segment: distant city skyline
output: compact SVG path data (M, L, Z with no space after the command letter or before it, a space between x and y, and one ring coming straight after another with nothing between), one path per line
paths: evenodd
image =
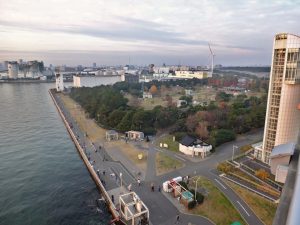
M197 1L179 0L175 2L170 0L160 1L143 1L125 0L121 3L113 1L97 1L93 0L79 1L64 0L60 1L38 1L29 0L24 3L14 0L0 2L1 11L0 18L0 61L22 59L29 60L43 60L46 64L66 64L71 66L82 65L92 65L93 61L99 65L109 65L126 64L145 65L152 63L159 65L165 64L210 65L208 42L210 43L216 55L215 64L232 65L271 65L272 41L275 34L285 32L299 34L300 4L296 1L223 1L219 0L203 1Z

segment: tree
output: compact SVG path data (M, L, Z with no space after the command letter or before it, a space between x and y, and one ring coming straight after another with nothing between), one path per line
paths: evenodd
M170 95L166 95L165 100L167 101L167 105L168 107L172 107L174 104L173 105L173 100L171 96Z
M117 128L118 129L122 131L127 131L131 129L133 114L134 116L134 111L127 111L126 115L124 116L118 125Z
M115 110L109 115L108 120L108 125L113 128L117 127L117 126L122 120L126 113L127 112L118 109L116 110Z
M226 142L227 142L231 141L235 139L235 133L231 130L223 129L219 129L221 130L217 130L215 136L216 146L217 146Z
M221 101L228 102L233 95L232 94L228 94L224 92L218 92L216 95L216 100Z
M186 127L189 132L193 132L195 128L198 123L199 119L198 121L197 115L193 114L195 115L189 115L186 120L186 124L185 122Z
M198 204L202 204L204 201L204 195L199 192L196 192L196 200Z
M209 137L209 133L207 129L207 122L205 121L201 121L203 122L199 122L195 129L195 133L201 138L205 140Z
M158 90L156 86L154 85L152 85L150 89L149 88L149 92L153 95L156 94Z

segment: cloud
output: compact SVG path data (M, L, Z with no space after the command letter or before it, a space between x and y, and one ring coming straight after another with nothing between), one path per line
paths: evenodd
M236 63L237 55L244 57L250 62L255 55L257 62L270 63L273 38L276 33L282 32L299 33L298 21L300 21L300 5L297 1L289 0L282 1L254 0L245 1L241 0L165 0L161 1L153 0L124 0L120 1L92 0L79 1L69 0L42 0L38 1L28 0L23 4L18 0L0 1L1 12L0 17L0 49L12 50L52 50L57 49L76 50L129 51L154 51L163 55L167 52L177 54L192 55L196 53L207 57L207 42L211 43L215 52L219 58L226 55L225 59Z
M0 20L0 25L5 26L18 28L19 29L35 31L54 32L59 32L63 33L84 35L99 38L103 38L111 40L122 41L133 41L152 42L168 44L185 45L189 45L208 46L208 40L202 40L188 39L184 33L177 32L171 31L167 31L168 27L155 22L132 18L128 18L120 17L122 23L117 25L113 25L109 28L101 27L101 22L95 24L94 22L93 26L89 25L84 26L74 25L71 24L67 26L46 26L37 24L20 22L13 22L2 20ZM214 44L216 46L227 48L232 48L248 50L257 50L257 48L241 46Z

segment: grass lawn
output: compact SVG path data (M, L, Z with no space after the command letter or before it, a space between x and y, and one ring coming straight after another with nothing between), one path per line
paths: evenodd
M64 104L69 111L71 115L76 121L82 131L87 132L89 139L93 142L100 141L104 141L105 139L105 134L106 130L100 127L91 119L87 118L83 109L72 99L67 95L59 94Z
M277 204L267 200L233 183L226 181L227 184L245 201L260 219L267 225L271 225L276 212L277 206Z
M167 135L162 137L157 140L157 146L159 147L160 143L164 143L168 145L168 149L167 147L166 149L176 152L179 152L179 142L175 141L173 141L173 136L171 135Z
M156 174L159 175L172 171L179 168L183 167L184 165L182 162L167 155L163 153L158 152L157 154L156 152Z
M145 150L138 149L137 147L130 143L131 142L126 143L122 140L118 140L118 141L107 142L105 143L106 149L117 149L136 166L143 171L146 171L147 165L147 160L148 152ZM143 155L142 159L140 159L139 160L138 155L141 154Z
M151 110L152 109L156 106L160 106L160 105L164 107L168 106L167 105L167 102L165 101L160 97L154 97L151 99L143 99L141 102L141 107L142 107L147 110Z
M204 177L200 177L198 180L197 186L205 189L208 194L205 198L203 204L199 205L195 208L189 211L189 213L200 215L204 216L208 218L218 225L227 225L237 221L241 222L242 224L246 224L246 223L232 204L220 190L210 181ZM194 188L196 183L192 181L190 183L190 188Z

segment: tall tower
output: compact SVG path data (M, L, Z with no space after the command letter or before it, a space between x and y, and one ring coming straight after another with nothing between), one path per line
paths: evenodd
M289 142L297 143L297 138L299 133L300 123L300 114L296 107L300 102L300 37L292 34L282 33L276 35L274 39L272 62L269 87L268 99L263 144L261 147L261 153L258 152L257 157L269 164L269 156L272 150L275 146Z

